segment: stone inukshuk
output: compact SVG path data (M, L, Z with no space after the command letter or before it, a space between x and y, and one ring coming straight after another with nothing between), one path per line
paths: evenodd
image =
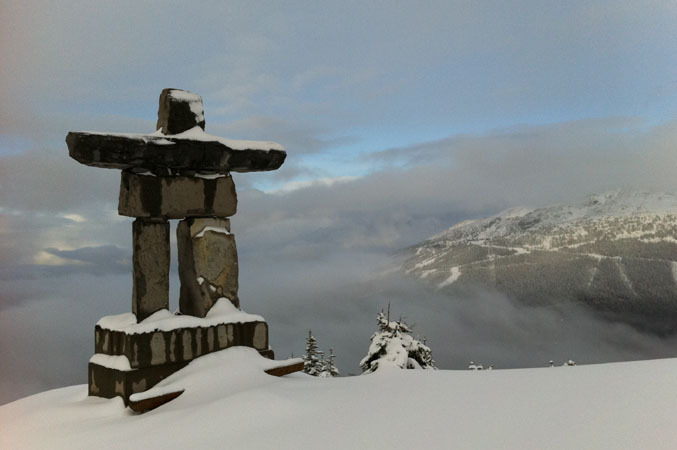
M133 217L133 281L132 310L139 325L147 318L169 307L169 274L170 256L169 219L181 219L177 228L177 238L180 287L179 307L181 314L204 318L220 299L227 299L239 309L237 249L228 218L236 213L237 197L230 172L274 171L285 161L286 153L280 145L270 142L236 141L204 134L205 123L201 96L177 89L166 89L161 92L156 133L150 134L126 134L70 132L66 139L71 157L85 165L122 170L118 210L120 215ZM145 389L200 355L232 345L249 345L270 356L266 323L254 317L235 324L196 323L192 326L169 326L164 330L134 327L127 322L126 328L112 325L114 321L102 319L96 329L96 360L90 362L90 394L105 396L121 395L127 401L130 394ZM108 363L105 356L123 356L129 360L129 371Z

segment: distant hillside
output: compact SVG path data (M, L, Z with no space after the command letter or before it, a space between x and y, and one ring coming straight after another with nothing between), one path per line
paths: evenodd
M536 209L518 208L505 211L493 217L462 222L412 248L411 254L402 267L405 273L423 280L450 294L458 294L477 286L495 289L525 303L543 305L566 301L574 301L590 307L600 314L658 334L671 334L677 332L677 196L670 194L620 190L590 197L580 204L550 206Z

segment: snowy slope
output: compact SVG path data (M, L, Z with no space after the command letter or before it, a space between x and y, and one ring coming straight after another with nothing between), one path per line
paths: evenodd
M677 359L556 368L482 371L421 371L391 370L364 376L320 379L298 374L279 379L261 373L259 356L249 349L233 348L201 358L167 381L187 389L181 397L158 409L137 417L123 408L121 401L86 398L86 386L75 386L41 393L0 407L0 449L176 449L219 448L258 449L519 449L633 449L676 449L677 441Z
M660 333L676 331L677 315L677 197L671 194L618 190L599 195L594 195L577 204L551 206L537 209L515 208L488 218L462 222L415 247L403 267L404 272L452 293L471 286L482 286L497 290L530 304L545 304L568 300L584 303L598 311Z
M607 233L609 238L618 239L633 237L647 240L667 238L671 242L675 242L675 236L661 236L662 232L673 229L677 215L677 196L671 194L624 190L618 190L590 196L581 203L568 205L558 205L535 209L523 207L510 209L489 218L467 221L457 224L439 235L432 237L430 241L438 240L487 242L492 240L511 239L523 239L525 252L534 249L551 249L569 244L579 244L599 233Z

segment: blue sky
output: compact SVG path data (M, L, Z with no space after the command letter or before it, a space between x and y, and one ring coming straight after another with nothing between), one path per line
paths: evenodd
M267 316L278 334L277 349L300 352L305 327L318 329L318 339L340 341L339 323L317 311L330 311L336 318L349 313L329 305L342 288L387 263L390 253L441 231L463 219L495 213L504 208L564 201L620 186L677 191L677 5L670 1L427 1L259 2L253 1L149 2L11 1L0 4L0 324L0 358L15 368L0 380L0 401L60 384L81 382L90 349L91 329L100 315L127 311L130 292L131 220L117 216L118 171L84 167L68 158L64 138L69 131L153 132L160 90L170 86L202 94L208 133L232 138L274 140L288 148L288 159L278 172L234 175L241 203L232 225L239 242L244 308ZM52 356L30 337L30 329L45 329L45 339L73 343L72 360L55 376L35 376L21 352L39 359ZM101 295L101 301L90 298L76 315L67 314L79 283L85 295ZM306 311L295 324L280 305ZM280 284L274 289L256 282L264 272ZM348 356L336 345L340 361Z

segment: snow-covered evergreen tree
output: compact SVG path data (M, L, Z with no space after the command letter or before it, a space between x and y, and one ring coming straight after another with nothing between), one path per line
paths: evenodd
M468 367L469 370L484 370L484 366L481 364L476 364L472 361L471 361Z
M335 355L331 348L328 360L325 360L324 352L318 350L316 339L312 334L312 330L309 330L306 342L306 352L302 357L304 364L304 372L312 376L325 377L334 377L339 375L339 371L335 366Z
M331 377L336 377L340 375L340 370L336 367L335 363L335 359L336 355L334 354L333 349L330 349L329 358L327 362L327 370L329 373Z
M312 334L312 330L309 330L308 335L306 342L306 351L302 358L304 362L304 372L310 375L314 376L318 376L322 370L322 366L319 358L316 340Z
M359 364L364 374L373 372L380 368L389 367L404 369L436 369L430 348L420 341L411 336L411 329L401 318L397 321L390 321L388 316L382 310L377 317L379 330L371 336L371 344L367 354Z
M326 363L324 357L324 352L319 350L317 352L317 357L318 361L317 366L317 371L315 375L316 376L321 376L325 369Z
M493 370L494 368L493 364L486 367L482 364L477 364L472 361L471 361L468 367L469 370Z
M318 376L321 377L334 377L339 376L340 373L338 369L335 365L335 354L333 353L333 349L331 349L327 360L326 361L322 358L323 365L322 370Z

